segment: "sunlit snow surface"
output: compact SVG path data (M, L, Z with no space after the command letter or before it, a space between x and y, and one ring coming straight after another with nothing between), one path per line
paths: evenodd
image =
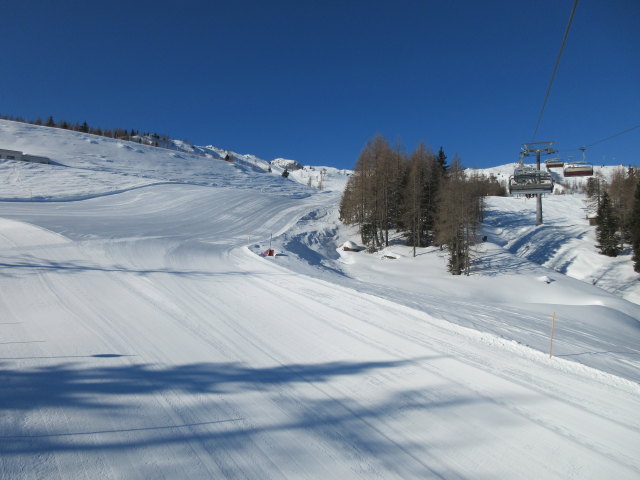
M544 199L545 224L535 227L533 201L509 198L490 198L483 232L489 239L479 247L472 276L452 277L446 273L446 254L434 247L413 252L398 241L378 254L341 251L344 241L359 242L356 231L339 226L337 208L346 173L327 168L319 191L320 167L300 169L285 179L265 162L247 154L228 164L202 146L198 156L87 135L0 121L0 147L48 156L58 165L0 162L0 478L193 478L482 478L631 479L640 478L640 370L638 284L627 257L608 260L594 252L593 228L586 225L581 197L551 196ZM555 313L554 358L549 358L551 319ZM270 246L276 250L276 257L259 256Z

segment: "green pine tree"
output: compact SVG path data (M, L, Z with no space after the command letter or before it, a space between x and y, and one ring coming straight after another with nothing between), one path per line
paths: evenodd
M597 247L601 254L613 257L616 257L620 252L619 239L617 233L617 221L613 211L610 198L607 192L604 192L601 199L597 214L596 227L596 235L598 243Z
M630 222L631 226L631 241L633 252L634 270L640 274L640 182L636 182L636 186Z
M440 172L443 176L447 171L448 169L448 165L446 163L447 156L445 154L442 146L441 146L437 155L437 164L440 168Z

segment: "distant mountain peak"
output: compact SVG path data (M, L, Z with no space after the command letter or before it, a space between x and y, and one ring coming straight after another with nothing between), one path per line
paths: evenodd
M294 160L281 158L276 158L270 162L271 165L290 170L299 170L303 168L301 164Z

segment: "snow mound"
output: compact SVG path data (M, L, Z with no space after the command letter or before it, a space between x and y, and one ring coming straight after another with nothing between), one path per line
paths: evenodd
M358 245L354 242L349 240L349 241L344 242L340 247L343 251L351 251L358 252L364 250L364 247Z

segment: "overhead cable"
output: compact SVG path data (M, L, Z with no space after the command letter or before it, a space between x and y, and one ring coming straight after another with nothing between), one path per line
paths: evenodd
M586 145L586 149L594 145L598 144L624 134L629 132L638 128L640 128L640 125L637 125L619 132L602 139L599 140L588 145Z
M566 28L564 34L561 46L557 56L553 71L549 83L542 106L532 138L532 142L534 141L543 117L544 112L559 65L560 61L568 36L570 29L579 0L574 0L574 2L568 23Z

